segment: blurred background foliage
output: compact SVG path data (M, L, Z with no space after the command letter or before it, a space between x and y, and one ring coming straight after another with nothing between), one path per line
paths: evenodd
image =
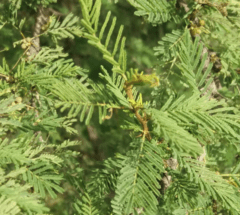
M179 25L185 26L185 23L176 24L173 22L169 22L156 26L149 25L144 18L135 16L133 7L123 0L115 4L113 0L102 0L103 3L100 23L100 27L108 11L111 11L113 15L117 17L117 26L124 25L124 34L127 38L126 42L126 46L128 62L128 68L136 68L147 73L155 72L162 77L161 82L161 88L166 92L159 95L157 91L151 94L164 103L170 94L174 94L178 91L186 89L179 82L179 74L177 70L170 69L172 63L165 65L160 65L158 60L154 53L153 49L165 34L169 33ZM79 135L70 135L62 129L52 132L49 136L49 140L53 143L60 143L67 139L81 141L81 146L76 150L81 153L75 157L69 157L67 166L71 169L70 173L82 172L82 179L88 180L91 170L100 165L99 162L102 161L118 152L124 154L128 147L131 140L131 135L130 131L121 129L121 125L125 118L121 111L114 112L112 118L99 125L97 115L94 117L89 126L79 122L79 116L75 126ZM98 75L100 71L100 65L104 65L105 68L110 70L111 66L103 59L101 54L93 47L88 45L87 41L83 38L75 37L75 39L64 39L60 41L58 45L64 47L64 51L74 60L75 64L89 70L90 74L90 78L94 81L98 81ZM23 52L20 46L13 48L13 43L23 38L9 23L1 30L0 37L0 63L4 56L11 68L14 65ZM53 214L73 214L71 202L77 194L74 188L67 183L63 182L65 193L60 195L56 199L46 198L46 203L51 209ZM53 3L47 6L56 12L58 19L62 20L71 12L75 15L81 17L80 3L76 0L58 0L57 3ZM18 12L18 21L25 17L27 21L24 25L22 31L25 37L32 37L33 30L35 21L36 11L29 6L32 0L24 0L21 8ZM218 159L223 169L231 166L234 161L233 156L234 149L230 147L227 149L222 146L215 146L210 149L214 156L214 150L225 149L222 153L222 157ZM55 47L57 45L48 37L41 37L41 46ZM5 14L9 5L9 0L1 0L0 7L0 13ZM143 88L145 96L152 96L148 92L148 88ZM170 78L170 82L166 82L166 77ZM116 37L117 31L115 31L113 37ZM78 166L74 159L77 159ZM65 115L64 112L59 114ZM174 89L170 86L174 85Z

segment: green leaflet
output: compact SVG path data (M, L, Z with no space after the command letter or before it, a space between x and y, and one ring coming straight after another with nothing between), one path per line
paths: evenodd
M163 161L161 155L163 155L161 148L156 145L156 142L141 141L137 141L133 144L139 147L138 144L140 144L140 148L136 148L133 154L125 160L125 164L120 171L120 175L118 179L116 193L115 197L112 202L112 206L114 214L128 214L134 212L137 208L141 208L143 207L146 214L156 214L158 202L157 197L161 195L159 191L160 187L158 180L162 179L160 175L164 170Z
M126 54L124 50L125 38L126 37L122 37L123 27L124 26L120 26L120 27L116 41L113 50L111 52L107 49L113 32L116 24L116 17L113 18L112 23L108 31L108 32L105 31L110 19L111 14L109 11L108 13L103 24L99 33L97 32L98 26L98 22L100 14L100 10L101 0L97 0L92 8L87 6L84 0L79 0L81 7L83 15L83 19L81 21L82 25L86 28L87 33L83 34L83 36L87 38L89 43L98 49L105 56L103 56L105 60L106 60L115 67L119 68L111 70L118 73L124 73L126 70ZM120 52L118 62L114 59L114 55L119 51ZM102 40L103 36L106 33L106 37L104 46ZM121 40L121 45L119 50L118 45ZM96 8L100 8L97 11Z
M137 10L135 13L135 15L140 16L147 16L148 19L147 20L154 25L163 23L168 21L173 18L176 22L178 18L174 12L175 8L174 7L177 1L169 2L165 0L158 1L152 0L149 1L145 0L128 0L129 3L137 9Z

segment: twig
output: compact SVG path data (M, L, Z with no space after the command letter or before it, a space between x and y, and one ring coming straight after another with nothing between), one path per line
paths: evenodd
M44 14L43 8L41 5L38 9L38 11L35 24L33 35L34 36L33 43L29 49L30 54L29 56L29 60L31 56L35 56L40 50L40 38L39 36L41 32L41 26L46 23L48 19ZM35 108L35 117L37 118L39 117L39 113L36 107L37 105L33 98L32 104L31 106ZM35 97L35 98L38 102L41 107L41 103L39 98L39 94L36 90ZM42 142L44 142L42 135L39 136L39 141ZM42 131L37 131L35 134L35 136L38 136L41 132Z

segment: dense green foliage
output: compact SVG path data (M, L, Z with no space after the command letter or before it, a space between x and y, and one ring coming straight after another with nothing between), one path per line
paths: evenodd
M240 122L239 81L240 62L239 57L240 5L237 1L183 0L130 0L124 1L94 0L4 0L0 4L0 40L4 41L0 46L0 179L0 215L35 214L81 214L85 215L110 214L124 215L137 214L155 215L216 214L240 214Z

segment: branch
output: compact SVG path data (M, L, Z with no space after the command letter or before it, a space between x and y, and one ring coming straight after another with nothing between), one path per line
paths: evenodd
M48 18L44 16L44 11L42 6L40 6L37 13L36 20L35 24L34 29L33 35L34 37L32 41L32 44L29 50L30 56L29 54L28 60L34 58L40 50L40 38L39 36L41 32L41 26L47 22ZM32 105L31 106L35 108L35 117L37 118L39 117L39 113L36 107L37 105L35 100L36 99L39 105L41 105L41 103L39 98L39 94L36 90L35 94L35 99L33 99L32 101ZM39 141L42 142L44 142L42 135L39 136ZM36 136L42 132L38 131L35 134Z

